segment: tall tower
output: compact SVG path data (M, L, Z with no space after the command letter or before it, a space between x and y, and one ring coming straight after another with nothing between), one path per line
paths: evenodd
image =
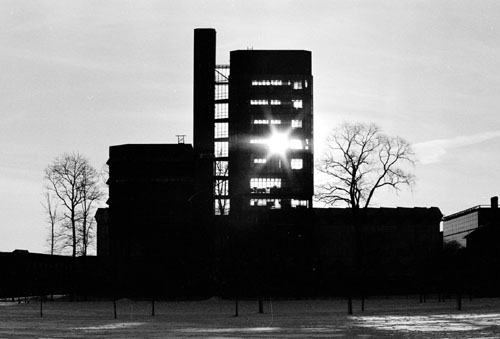
M194 30L194 53L193 86L193 128L194 132L193 145L198 158L196 170L196 191L188 200L200 208L197 214L209 217L213 215L213 201L214 197L213 182L214 138L214 110L215 100L214 96L215 86L216 35L215 29L207 28L202 28Z
M194 60L193 83L193 111L194 115L193 119L194 135L193 145L195 150L203 154L213 154L214 150L214 145L213 141L214 135L213 125L214 121L214 100L215 78L216 40L216 30L209 28L207 29L195 29L194 34Z
M194 62L194 147L197 154L206 161L198 168L197 199L212 203L212 213L216 215L238 214L250 210L300 208L312 208L313 182L313 121L311 52L300 50L239 50L230 52L230 65L217 65L215 61L216 50L214 29L195 29Z
M237 50L230 53L229 110L229 195L231 203L231 213L239 213L249 210L267 209L306 208L312 207L313 183L313 116L311 58L311 52L298 50Z

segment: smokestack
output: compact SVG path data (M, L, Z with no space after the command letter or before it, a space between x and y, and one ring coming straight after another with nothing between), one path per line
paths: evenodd
M498 209L498 196L493 196L495 197L491 197L491 208L494 209Z
M214 152L214 113L215 79L216 41L216 33L215 29L209 28L198 28L194 30L194 50L193 95L193 146L196 152L200 154L208 154L213 156Z

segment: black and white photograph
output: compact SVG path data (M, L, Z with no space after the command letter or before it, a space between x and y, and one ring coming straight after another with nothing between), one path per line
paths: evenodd
M0 338L500 338L500 85L500 2L493 0L251 0L0 0Z

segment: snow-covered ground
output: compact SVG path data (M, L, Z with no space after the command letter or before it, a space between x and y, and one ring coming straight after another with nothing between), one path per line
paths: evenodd
M114 320L113 301L86 302L50 301L43 304L43 317L40 317L40 304L36 299L27 304L0 302L0 338L166 338L189 337L228 338L264 337L275 338L336 338L387 338L500 338L500 299L463 299L461 311L457 311L455 300L451 299L438 303L436 298L428 298L426 303L420 303L416 296L392 298L369 298L366 302L366 311L360 312L360 300L354 301L354 316L347 315L345 299L300 300L264 300L264 314L259 314L257 301L239 301L239 317L234 317L234 301L213 298L202 301L169 302L163 301L155 303L155 316L151 316L151 301L117 300L117 319Z

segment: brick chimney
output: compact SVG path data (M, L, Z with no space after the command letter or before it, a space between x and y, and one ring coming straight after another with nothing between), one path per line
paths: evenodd
M495 197L491 197L491 208L494 209L498 209L498 196L493 196Z

